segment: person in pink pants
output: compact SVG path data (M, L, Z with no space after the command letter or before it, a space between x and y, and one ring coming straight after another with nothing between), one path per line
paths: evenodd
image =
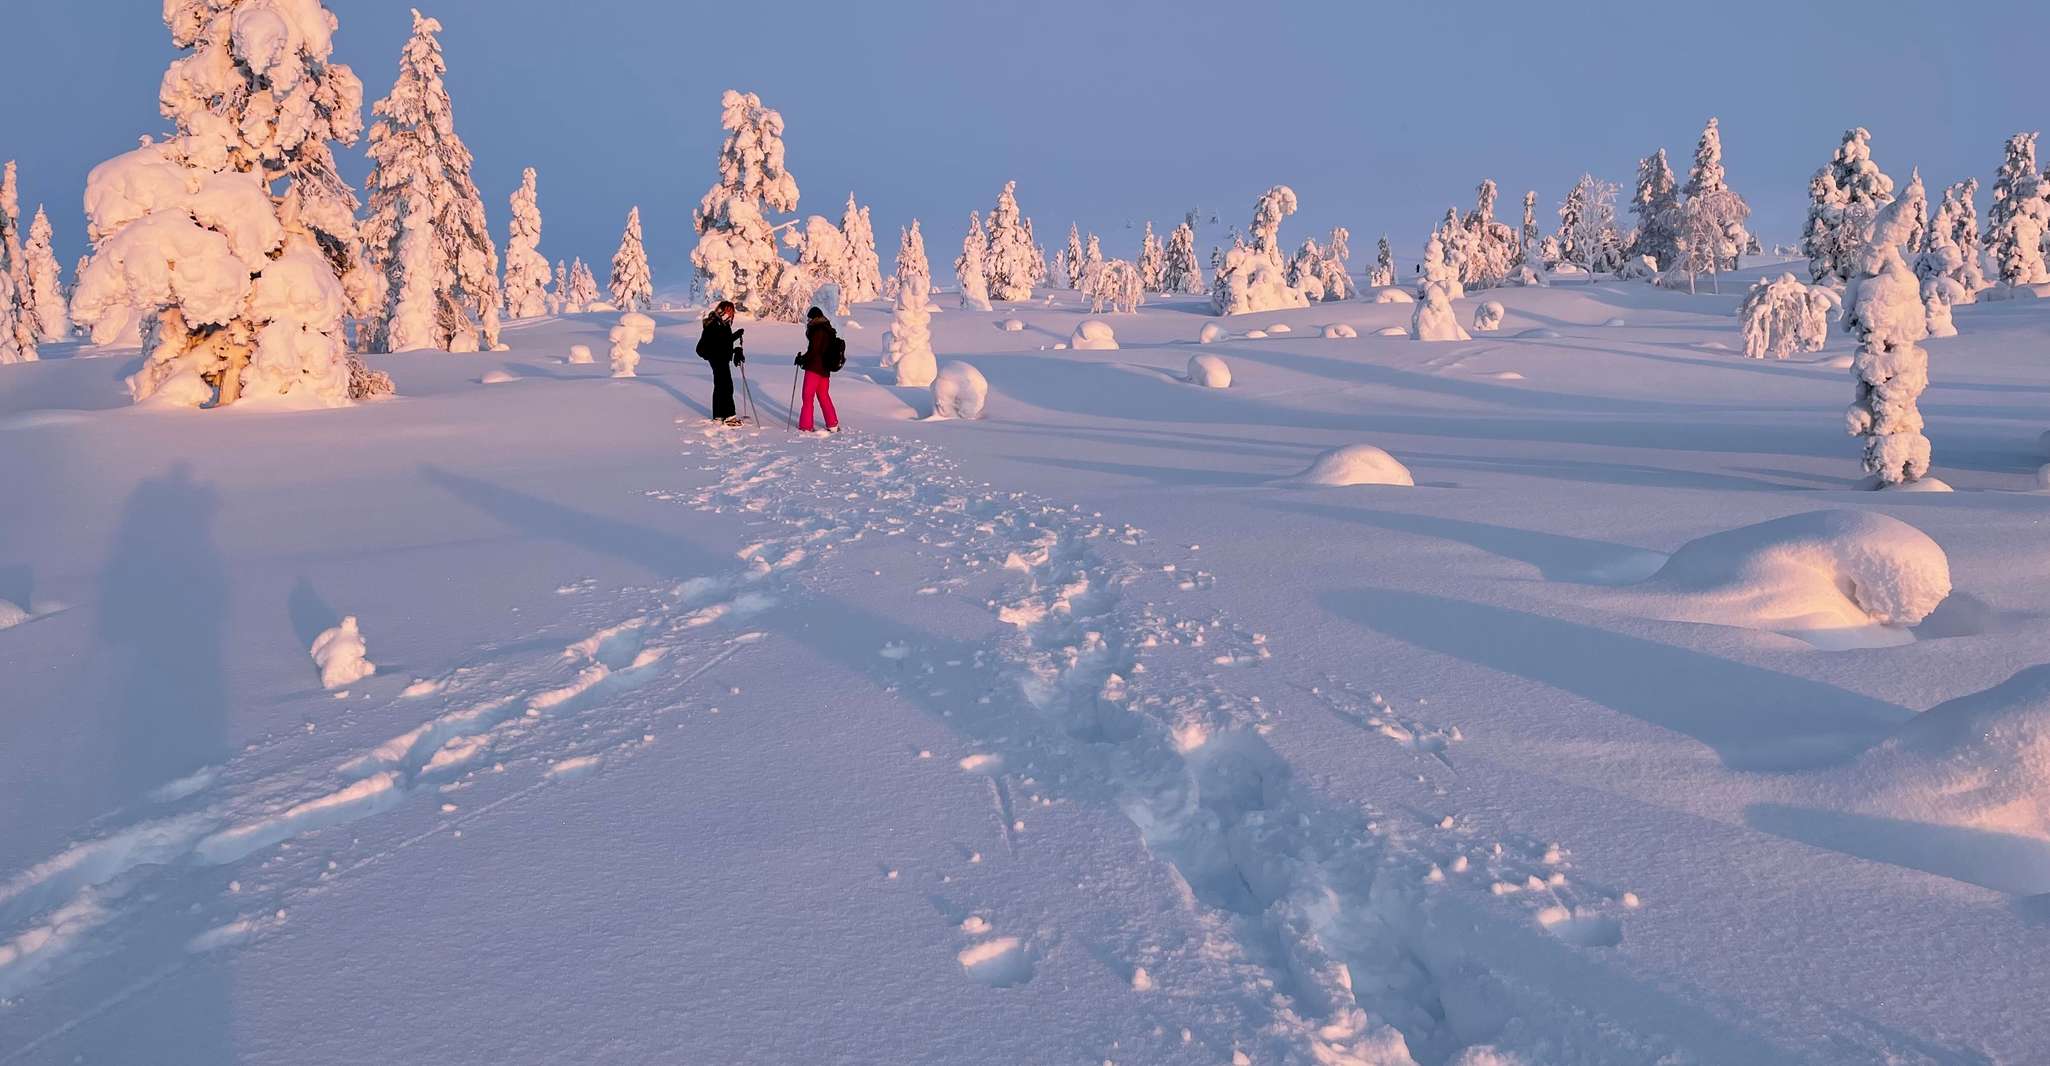
M824 417L826 432L839 433L839 421L829 391L830 375L844 366L844 344L820 308L814 306L808 310L806 330L807 350L796 360L804 370L802 397L798 429L802 432L814 432L813 405L815 400Z

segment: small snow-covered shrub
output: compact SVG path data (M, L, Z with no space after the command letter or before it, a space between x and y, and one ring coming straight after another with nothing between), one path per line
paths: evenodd
M1424 261L1424 273L1419 282L1418 301L1413 312L1411 327L1412 340L1434 342L1471 340L1471 336L1459 323L1451 303L1453 285L1457 284L1455 268L1445 262L1442 245L1438 236L1433 235L1427 243Z
M1619 280L1636 281L1652 280L1660 276L1660 271L1655 260L1649 256L1640 256L1626 261L1614 274Z
M342 689L374 674L377 667L366 658L367 648L354 616L343 618L340 624L319 634L311 645L310 656L320 671L323 685L328 690Z
M998 326L1003 332L1021 332L1025 329L1025 325L1021 320L1014 318L1004 319Z
M1285 323L1274 323L1265 328L1269 334L1283 334L1292 332L1292 327Z
M1619 328L1627 326L1627 320L1621 317L1612 317L1603 321L1602 326L1609 328Z
M1076 328L1069 342L1071 347L1076 350L1118 350L1119 346L1112 327L1103 321L1091 319L1080 323Z
M1829 290L1804 285L1788 272L1775 279L1762 279L1752 286L1739 308L1746 356L1755 359L1784 359L1794 352L1820 351L1826 340L1835 297Z
M1949 595L1952 583L1945 553L1929 536L1899 520L1876 513L1830 510L1795 515L1700 538L1683 545L1646 584L1646 588L1665 594L1673 618L1783 632L1829 648L1875 644L1873 638L1849 633L1876 625L1897 627L1917 625ZM1881 643L1902 642L1882 635Z
M1502 304L1496 301L1485 301L1476 306L1473 319L1473 331L1492 332L1499 329L1506 315L1505 309Z
M1354 338L1358 336L1356 329L1351 325L1343 323L1338 323L1325 326L1322 335L1327 339L1341 339Z
M519 376L503 369L485 372L479 379L479 383L487 385L509 383L520 380Z
M1327 486L1377 485L1414 486L1413 476L1406 467L1383 449L1369 444L1357 443L1336 448L1321 455L1304 471L1291 480L1298 484Z
M1385 337L1400 337L1407 338L1410 334L1404 327L1392 325L1376 329L1374 335Z
M1231 386L1231 372L1227 363L1220 357L1208 354L1199 354L1191 357L1188 363L1187 378L1191 383L1210 388L1222 389Z
M639 360L638 345L653 342L655 325L651 318L638 312L630 312L622 316L618 325L613 328L609 337L612 345L610 356L613 377L634 377Z
M592 364L594 360L591 349L587 345L578 344L570 346L568 362L574 365Z
M1224 330L1215 323L1206 323L1199 332L1198 342L1202 344L1209 344L1214 343L1224 337Z
M1247 332L1243 335L1245 339L1266 339L1268 335L1265 330L1255 329Z
M1144 302L1145 288L1141 274L1135 265L1123 259L1112 259L1092 266L1083 281L1084 293L1091 301L1091 313L1102 313L1107 305L1116 313L1133 313Z
M1414 298L1409 292L1402 289L1390 287L1378 289L1375 293L1373 302L1377 304L1408 304L1416 302Z
M988 384L983 375L972 365L957 360L950 362L940 369L931 384L934 418L972 420L981 418L987 403Z
M1304 293L1287 282L1285 265L1277 254L1263 253L1253 247L1240 247L1227 251L1213 283L1213 305L1218 315L1227 316L1309 306L1310 300Z

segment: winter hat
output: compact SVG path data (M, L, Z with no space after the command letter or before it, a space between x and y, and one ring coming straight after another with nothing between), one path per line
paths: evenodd
M826 317L823 311L817 306L812 306L807 312L806 316L808 320L821 320Z

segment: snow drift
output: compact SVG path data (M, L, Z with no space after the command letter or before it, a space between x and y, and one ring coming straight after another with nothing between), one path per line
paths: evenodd
M987 402L988 384L984 376L972 365L959 361L952 361L939 370L931 384L934 418L972 420L981 418Z
M1668 618L1780 632L1828 649L1885 646L1913 640L1902 628L1918 624L1950 594L1951 582L1946 554L1928 535L1894 518L1874 513L1833 510L1800 514L1706 536L1683 545L1642 587L1662 596Z
M1113 327L1100 320L1091 319L1084 321L1077 326L1070 339L1070 346L1076 350L1119 350Z
M1294 484L1328 486L1376 485L1414 486L1413 476L1406 467L1383 449L1369 444L1359 443L1336 448L1321 455L1306 470L1288 481Z
M2028 667L1998 686L1941 703L1911 720L1850 768L1850 777L1867 802L1892 817L2050 839L2050 664Z
M1192 356L1188 363L1187 378L1191 383L1210 388L1222 389L1231 386L1231 372L1228 365L1222 358L1207 354Z

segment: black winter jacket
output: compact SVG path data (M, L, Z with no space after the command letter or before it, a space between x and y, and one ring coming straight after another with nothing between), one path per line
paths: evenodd
M734 346L734 332L731 325L722 316L710 315L705 319L701 336L695 348L696 354L710 362L726 362L731 359Z
M803 366L808 373L831 374L831 359L836 347L837 332L829 322L818 321L807 324L806 331L807 348L803 356Z

